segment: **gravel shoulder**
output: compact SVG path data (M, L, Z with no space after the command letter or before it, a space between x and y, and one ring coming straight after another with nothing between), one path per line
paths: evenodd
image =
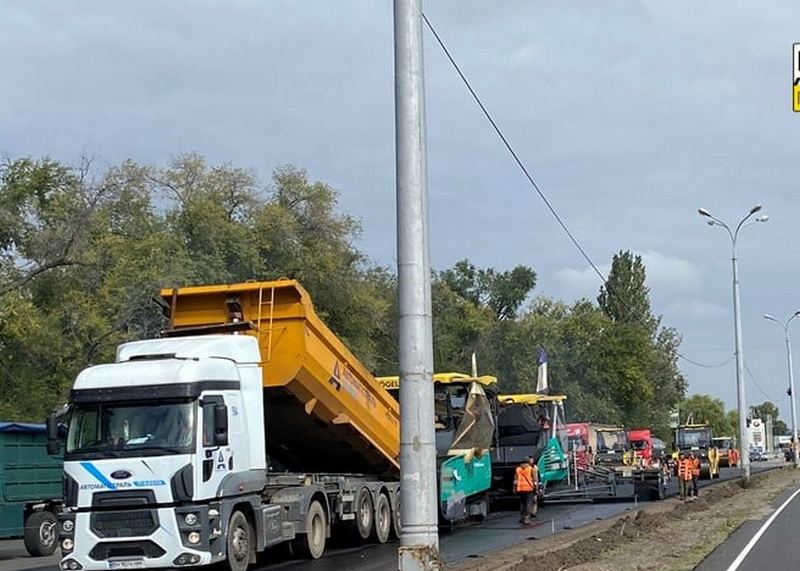
M447 567L448 571L559 571L563 570L590 571L689 570L696 566L746 520L759 519L772 511L770 501L786 490L800 485L800 471L785 467L753 476L751 486L746 490L735 480L703 488L697 501L685 502L673 498L593 524L561 533L551 538L530 542Z

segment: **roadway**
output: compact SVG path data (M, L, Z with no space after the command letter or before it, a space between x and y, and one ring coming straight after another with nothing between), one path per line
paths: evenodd
M518 512L514 511L494 511L483 524L467 526L440 535L440 550L445 563L456 563L468 558L477 558L487 553L529 541L544 538L567 529L572 529L634 509L637 505L632 501L615 500L602 502L546 505L540 509L533 528L522 528L518 522ZM357 548L333 548L321 559L313 562L277 558L258 567L259 571L293 570L334 571L345 569L359 571L375 571L396 568L396 542L383 545L369 545ZM736 478L740 474L738 469L722 468L720 479L699 482L701 487ZM783 464L770 462L758 465L751 464L753 474ZM678 495L677 483L674 478L668 489L668 496Z
M544 538L567 529L572 529L634 509L635 501L617 500L591 503L549 504L541 508L533 526L528 528L520 527L517 510L495 511L482 523L461 527L440 536L440 549L445 563L455 563L465 559L479 557L489 552L526 542ZM282 550L278 549L265 555L254 569L258 571L271 571L286 570L337 571L343 569L358 571L382 571L396 567L396 541L381 545L374 544L356 547L349 547L334 540L321 560L309 561L292 559ZM0 541L0 571L22 570L37 571L57 571L57 558L36 559L22 556L21 542L9 541ZM700 481L701 487L738 477L738 469L723 468L719 479L713 481ZM752 466L754 473L783 464L771 462ZM668 490L668 496L677 495L677 485L674 478ZM796 522L800 523L800 500L798 500L798 518ZM18 558L4 557L16 552ZM727 569L714 567L707 570Z
M755 571L765 569L797 569L800 558L800 543L797 539L797 531L800 527L800 488L794 488L777 497L760 518L745 521L728 539L717 547L696 569L700 571Z

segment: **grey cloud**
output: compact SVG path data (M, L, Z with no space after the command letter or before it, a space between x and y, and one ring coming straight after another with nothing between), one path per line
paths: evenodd
M797 309L798 253L796 159L800 138L800 117L790 113L790 45L799 40L797 3L705 2L487 2L452 0L426 3L426 10L554 204L598 264L605 266L618 249L658 252L696 268L692 289L681 290L653 281L654 308L684 333L684 353L698 359L721 362L732 349L731 314L703 312L704 303L730 312L730 252L725 237L704 226L694 210L704 204L727 219L744 213L752 202L761 201L773 217L767 226L749 229L741 244L744 339L748 364L766 390L780 400L785 380L780 339L759 316L765 312L781 314ZM341 189L343 208L364 220L363 246L379 264L394 263L393 77L391 2L336 2L286 1L268 2L4 2L0 26L0 59L5 85L0 95L0 153L52 156L72 161L85 151L110 164L126 158L160 164L171 154L195 149L215 161L229 160L256 170L265 180L274 166L291 161ZM558 296L571 295L558 272L586 266L512 164L429 37L426 46L430 183L433 263L440 269L465 256L479 264L505 267L525 262L538 270L540 292ZM715 393L731 405L735 400L732 368L700 369L685 365L692 391ZM750 397L761 399L756 387L749 386ZM599 283L584 286L594 296Z

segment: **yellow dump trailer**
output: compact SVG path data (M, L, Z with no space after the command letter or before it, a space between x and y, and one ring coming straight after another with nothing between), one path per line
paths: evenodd
M294 280L274 281L168 289L162 290L161 295L169 309L170 328L167 334L180 335L227 332L258 337L261 352L266 415L267 452L274 466L288 470L354 473L396 476L399 470L399 407L397 402L322 321L315 311L308 293Z

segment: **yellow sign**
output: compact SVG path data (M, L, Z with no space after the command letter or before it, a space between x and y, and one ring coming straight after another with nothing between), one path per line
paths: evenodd
M793 110L796 112L800 112L800 43L795 43L793 46Z

